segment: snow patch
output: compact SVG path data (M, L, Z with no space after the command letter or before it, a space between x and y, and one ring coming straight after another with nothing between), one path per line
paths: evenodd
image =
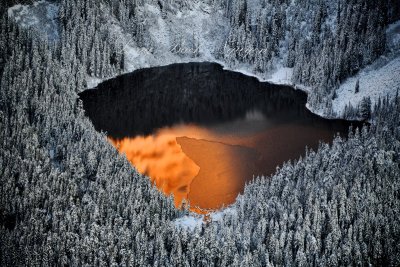
M103 83L103 79L88 76L86 80L88 89L93 89L98 86L102 81Z
M214 212L210 214L211 222L221 222L225 216L236 216L237 214L237 210L233 207L229 207L224 209L223 210Z
M396 93L396 89L400 89L400 56L388 61L385 57L383 57L372 65L364 69L353 77L349 78L341 85L337 91L338 96L333 102L333 111L337 113L340 117L342 115L346 105L350 104L354 107L358 106L358 105L364 97L370 97L373 105L379 98L383 98L387 96L394 97ZM359 82L359 92L355 94L355 87L358 80ZM375 68L376 64L380 67Z
M394 97L398 89L400 89L400 20L388 26L386 31L387 41L387 53L368 66L364 68L356 75L347 79L342 83L337 91L337 98L333 102L333 110L339 118L342 116L346 105L350 104L354 107L358 106L364 97L371 97L372 106L377 102L379 98L390 97ZM355 87L358 80L359 82L359 92L355 94Z
M174 225L179 228L181 228L193 231L194 230L197 228L202 227L200 226L204 223L203 218L202 216L198 216L188 215L190 216L185 216L181 218L179 218L174 221Z
M33 28L40 32L44 33L51 40L57 40L59 37L58 14L59 8L58 4L42 0L36 2L32 5L23 5L19 4L13 6L8 9L8 17L13 19L23 27L26 28Z
M293 68L281 67L275 71L267 81L272 83L279 84L283 84L292 85Z
M206 223L203 216L202 215L194 214L190 214L192 215L187 215L183 217L176 219L173 223L176 227L192 231L199 228L200 227L205 223ZM219 211L212 212L208 215L210 219L206 222L209 223L222 222L225 216L236 216L237 212L235 208L231 207L229 207Z

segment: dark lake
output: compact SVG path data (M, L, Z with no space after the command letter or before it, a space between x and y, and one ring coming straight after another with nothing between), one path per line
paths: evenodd
M110 141L133 165L140 172L147 175L163 193L174 195L176 206L180 206L183 200L190 203L192 211L215 210L233 203L239 193L243 191L245 184L253 179L253 175L272 175L283 162L296 159L305 154L305 147L317 148L320 141L331 142L336 134L346 135L351 123L340 120L325 120L311 113L305 107L307 97L305 93L287 86L279 86L260 82L256 79L242 74L223 70L220 65L211 63L188 63L139 70L104 82L95 89L86 91L80 94L86 114L91 120L97 130L107 132Z

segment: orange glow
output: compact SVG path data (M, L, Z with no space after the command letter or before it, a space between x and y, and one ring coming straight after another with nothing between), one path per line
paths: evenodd
M235 201L238 194L243 191L246 182L252 179L253 174L256 170L255 164L259 156L257 152L253 149L237 145L230 145L219 142L205 140L201 140L185 137L179 137L177 139L183 150L193 161L200 166L200 170L198 174L191 184L191 189L189 193L188 198L191 207L197 207L208 210L216 210L231 204Z
M127 138L120 140L109 139L114 146L118 149L120 153L125 154L127 158L136 168L139 172L150 177L151 181L155 183L158 188L167 195L174 194L175 206L180 207L183 199L186 199L189 192L189 187L193 179L198 173L200 168L189 158L183 152L181 148L176 141L175 137L171 135L158 135L143 137Z
M121 140L109 139L121 154L125 154L127 158L139 172L150 177L151 181L155 183L158 188L167 195L173 194L176 207L180 208L184 199L190 204L190 210L199 213L204 214L211 210L219 209L234 202L238 193L243 190L245 182L244 177L249 176L249 165L256 160L256 152L251 149L235 145L225 144L220 141L231 139L220 134L216 134L207 129L191 125L160 129L154 135L125 138ZM228 140L233 143L238 140Z
M151 181L163 192L167 195L173 195L176 207L181 208L183 200L190 204L190 210L202 214L219 209L234 203L238 194L242 192L246 183L250 182L254 176L264 174L269 175L275 172L276 167L289 159L295 159L304 153L305 144L315 147L319 140L329 139L330 132L322 130L316 132L314 128L295 125L281 125L241 135L234 135L218 132L218 130L199 127L192 125L184 125L171 128L164 128L151 135L145 137L141 136L119 140L109 139L121 154L125 154L127 158L139 172L150 177Z

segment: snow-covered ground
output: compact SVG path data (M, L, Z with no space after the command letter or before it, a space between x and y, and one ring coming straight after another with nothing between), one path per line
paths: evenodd
M337 91L337 97L333 102L333 110L338 116L342 115L346 105L350 104L354 107L358 106L358 105L364 97L370 97L373 105L379 98L383 98L389 95L389 97L394 96L397 90L395 89L400 89L400 21L388 26L387 33L388 53L377 60L372 64L364 68L356 75L347 79L342 83ZM358 80L359 82L359 92L355 94L355 87Z
M199 227L204 223L205 223L204 218L203 216L195 214L191 215L190 215L179 218L174 221L174 225L183 229L190 230L194 230ZM208 223L219 222L223 220L224 216L235 216L236 214L236 209L232 208L231 206L220 211L210 213Z
M177 219L174 221L175 226L185 229L189 230L193 230L199 227L201 227L204 221L202 216L190 215L189 216L185 216Z
M359 72L356 76L347 79L340 87L337 92L338 97L333 102L333 111L340 115L344 112L345 106L350 104L354 107L358 106L358 105L364 97L371 97L372 104L380 98L385 98L388 94L390 98L396 94L396 89L400 89L400 57L396 57L392 59L383 58ZM355 87L358 80L359 82L359 92L355 94Z
M13 19L17 22L23 27L28 28L33 28L37 30L46 34L50 38L48 39L54 40L59 38L58 15L58 4L47 1L42 0L38 1L31 5L22 5L18 4L8 9L8 16Z

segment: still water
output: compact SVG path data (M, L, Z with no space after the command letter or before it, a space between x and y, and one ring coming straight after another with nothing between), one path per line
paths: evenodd
M138 171L148 176L161 191L168 195L173 194L176 206L180 207L183 202L190 204L192 210L202 213L206 211L219 209L234 202L238 194L242 192L246 183L250 182L254 176L270 175L285 161L297 159L305 153L305 147L316 148L320 141L330 142L337 133L345 135L351 123L339 120L325 120L309 112L305 107L306 95L302 92L286 86L278 86L259 82L254 78L237 73L223 70L220 65L212 63L188 63L139 70L104 82L94 90L88 90L80 94L86 114L91 120L97 130L106 132L110 141L120 153L125 154L127 158Z

